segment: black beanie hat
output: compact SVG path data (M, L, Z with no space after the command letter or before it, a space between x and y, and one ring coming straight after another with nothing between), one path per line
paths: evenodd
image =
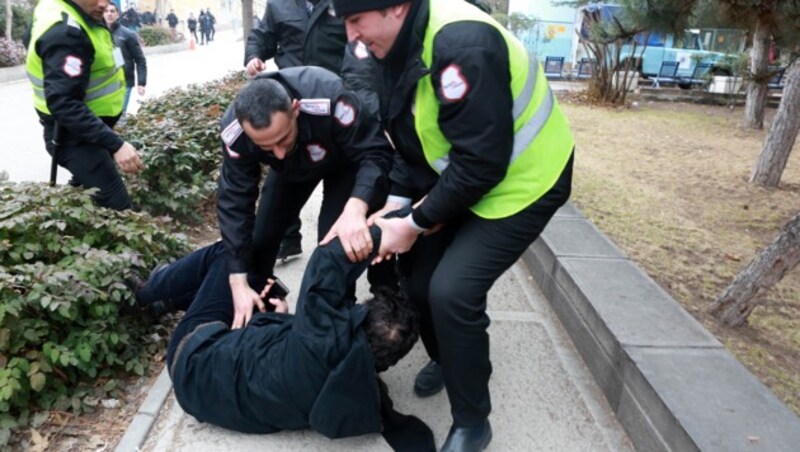
M367 11L380 10L410 1L411 0L333 0L334 9L337 16L339 17L343 17Z

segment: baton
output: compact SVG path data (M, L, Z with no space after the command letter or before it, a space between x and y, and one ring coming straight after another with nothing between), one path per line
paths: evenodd
M60 145L61 134L60 132L61 128L59 126L58 122L54 122L54 127L53 136L51 141L52 145L52 156L50 172L50 181L49 183L50 187L54 187L56 183L57 173L57 164L58 152Z

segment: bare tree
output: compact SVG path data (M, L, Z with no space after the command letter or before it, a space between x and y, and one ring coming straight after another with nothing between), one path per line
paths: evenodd
M753 46L751 50L749 82L747 86L745 109L744 127L759 130L763 128L764 113L768 91L767 83L771 76L769 72L769 49L772 36L771 26L765 18L759 18L753 36Z
M6 0L5 29L5 36L7 40L12 40L12 24L13 14L11 0Z
M242 0L242 13L243 37L246 46L247 39L252 29L253 21L253 0Z
M758 305L760 301L756 296L763 290L768 290L776 284L800 262L800 214L796 216L788 222L774 241L760 252L723 292L715 301L710 311L718 320L729 326L739 326L745 323L750 314Z
M787 69L787 81L784 87L781 101L775 118L766 139L757 163L751 178L751 182L767 187L777 187L800 129L800 59L796 59Z

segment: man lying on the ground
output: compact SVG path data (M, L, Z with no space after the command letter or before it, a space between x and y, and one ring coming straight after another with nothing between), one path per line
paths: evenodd
M187 310L171 337L167 355L167 364L179 406L199 420L242 432L261 433L310 428L330 438L381 432L394 449L434 450L433 436L428 427L418 419L395 412L387 393L377 374L393 365L409 351L418 337L417 316L412 305L400 292L377 290L374 298L361 305L347 302L346 290L365 270L374 256L356 263L351 263L338 239L313 253L305 271L294 316L287 313L285 301L274 299L267 300L275 309L269 313L263 304L246 328L230 330L234 312L228 280L228 254L221 242L196 251L169 265L155 270L144 284L136 290L137 303L141 306L165 300L168 307ZM379 244L382 231L374 225L370 230L374 243ZM260 296L265 297L271 287L270 282Z

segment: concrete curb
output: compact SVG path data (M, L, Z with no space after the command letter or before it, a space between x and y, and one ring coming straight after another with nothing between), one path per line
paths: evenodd
M134 418L128 427L125 433L115 448L115 452L138 452L146 440L147 436L155 422L163 405L172 389L171 382L168 372L165 366L158 378L148 391L148 396L139 408Z
M25 65L23 65L4 68L0 68L0 84L2 83L15 82L26 78ZM187 49L189 45L188 42L183 42L179 43L150 47L143 47L145 56L150 55L178 52Z
M795 451L800 443L800 419L725 349L722 344L640 269L570 203L557 213L538 240L522 255L531 273L562 322L618 418L638 450L659 451L761 451Z

